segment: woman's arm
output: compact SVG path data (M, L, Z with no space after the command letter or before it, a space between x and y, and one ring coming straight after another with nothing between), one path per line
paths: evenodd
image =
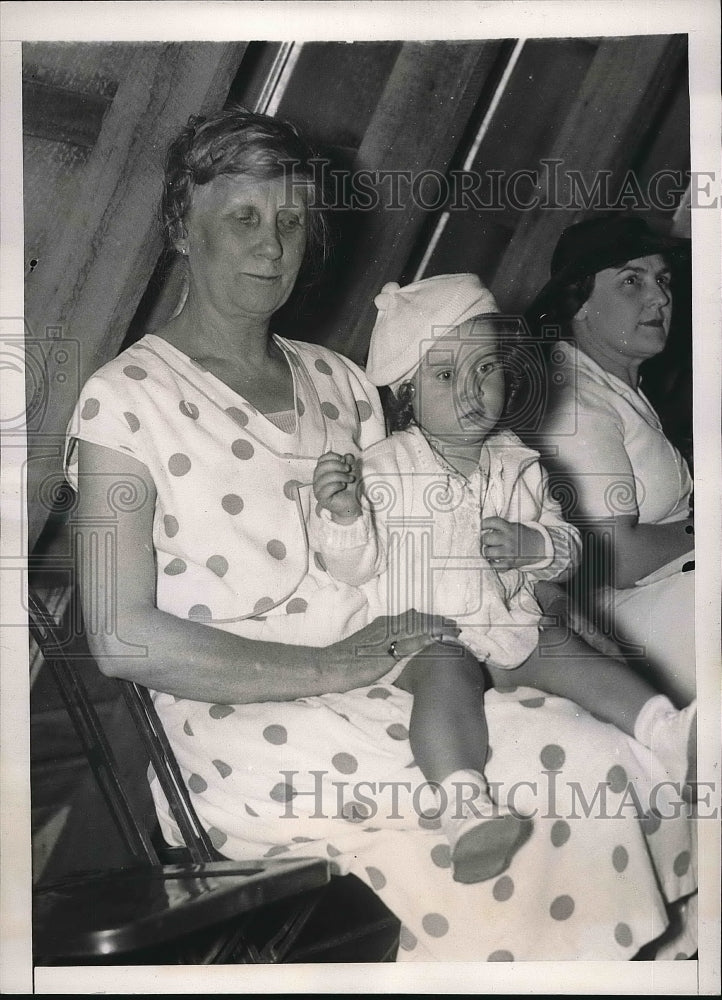
M123 453L81 441L79 455L79 499L74 530L79 537L78 579L90 650L104 674L127 679L178 697L217 703L247 703L261 701L281 701L333 692L342 692L373 683L388 671L393 663L386 651L395 634L401 635L406 654L427 645L437 620L412 613L392 619L380 618L349 638L326 648L295 646L251 640L161 611L155 605L156 571L152 535L156 491L147 467ZM142 484L147 494L143 502L126 510L111 500L129 483ZM116 636L92 624L111 607ZM114 549L112 561L98 555L100 539L111 538ZM119 648L137 647L133 655L118 655Z
M615 587L626 588L680 556L693 551L692 518L665 524L640 523L637 502L637 484L621 433L614 420L596 412L592 414L578 413L575 433L567 438L548 436L549 443L558 449L559 455L544 461L552 471L553 495L562 497L570 518L592 536L596 572L603 568L604 578Z
M587 526L595 541L595 548L600 558L609 563L609 580L616 588L628 588L651 573L677 558L686 554L692 556L694 545L691 518L666 524L640 524L635 515L615 517L612 524L590 521Z

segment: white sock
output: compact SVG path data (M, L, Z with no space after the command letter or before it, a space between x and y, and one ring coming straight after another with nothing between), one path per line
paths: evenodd
M656 695L648 700L642 708L635 723L634 730L635 739L650 749L657 762L655 779L677 782L683 785L694 778L696 750L696 699L684 709L678 711L665 695Z
M493 818L499 812L490 795L485 777L481 772L471 769L462 769L454 772L441 782L439 796L442 812L441 816L442 828L452 842L456 837L461 821L470 818L480 821Z
M661 694L652 697L642 706L634 725L634 738L645 746L651 748L653 731L660 720L677 712L670 699Z
M454 772L440 783L440 806L442 810L442 827L451 847L451 857L454 880L464 883L473 883L497 876L509 866L514 855L526 838L531 828L530 820L513 815L508 808L497 806L491 798L485 778L479 771L465 769Z

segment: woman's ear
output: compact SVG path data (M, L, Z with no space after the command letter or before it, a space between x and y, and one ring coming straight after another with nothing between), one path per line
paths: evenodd
M173 244L176 251L184 256L188 254L189 250L189 244L187 232L183 222L176 222L173 228L172 234Z

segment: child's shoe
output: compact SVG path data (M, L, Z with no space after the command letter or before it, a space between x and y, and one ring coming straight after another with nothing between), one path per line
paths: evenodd
M531 833L532 821L496 805L490 797L485 779L478 771L456 771L440 784L446 795L446 808L442 818L442 827L450 843L454 880L463 883L476 883L495 877L507 869L514 854Z

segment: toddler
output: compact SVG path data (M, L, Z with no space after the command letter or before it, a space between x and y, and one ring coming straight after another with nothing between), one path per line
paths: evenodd
M511 397L520 386L513 365L519 324L501 316L490 292L471 273L432 277L404 287L390 282L375 300L379 313L372 333L366 373L372 383L385 389L392 434L357 457L329 452L319 459L312 482L318 506L311 528L330 574L340 581L366 590L370 618L411 608L455 619L454 639L440 639L422 651L404 650L403 639L389 647L398 664L390 680L413 695L409 737L413 755L427 780L437 787L442 827L450 843L453 876L459 882L478 882L502 873L530 832L531 820L492 800L484 774L489 743L482 703L486 675L500 688L511 669L515 682L567 697L627 732L651 750L661 778L687 781L695 748L696 706L680 712L624 663L598 654L578 637L563 635L563 655L538 652L542 614L533 589L538 580L562 579L574 570L581 550L578 531L563 520L558 504L550 497L538 455L503 425Z

